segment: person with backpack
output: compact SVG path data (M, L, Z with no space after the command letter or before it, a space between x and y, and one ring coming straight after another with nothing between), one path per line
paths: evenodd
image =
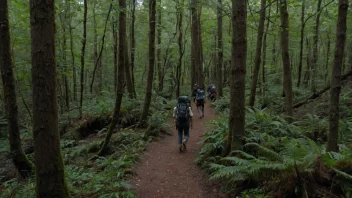
M192 121L193 113L191 109L190 101L187 96L181 96L178 98L178 102L176 106L173 110L173 116L176 126L177 131L178 129L178 141L180 153L186 149L186 144L189 138L189 132L190 126L192 129Z
M197 101L196 99L197 103L196 101L197 105L197 109L200 114L200 118L201 120L204 116L204 106L205 92L203 88L201 86L201 88L197 90L197 97L196 95Z
M210 100L214 102L216 99L217 94L215 86L213 85L210 91Z
M197 91L199 88L197 84L194 84L192 92L193 101L195 104L196 101Z

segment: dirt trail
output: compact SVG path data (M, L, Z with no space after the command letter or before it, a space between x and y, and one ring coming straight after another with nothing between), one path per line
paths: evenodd
M190 138L187 144L187 150L182 153L178 151L177 132L175 128L172 129L172 136L167 136L159 141L157 142L152 142L141 157L140 162L135 168L137 174L131 179L131 182L135 188L137 198L149 198L153 197L164 198L168 197L199 198L210 198L223 197L219 192L218 186L208 181L207 177L201 169L194 162L200 149L199 141L207 129L205 122L215 118L215 112L210 106L208 101L205 105L205 117L200 119L194 104L192 104L192 109L194 114L193 123L193 129L190 129Z

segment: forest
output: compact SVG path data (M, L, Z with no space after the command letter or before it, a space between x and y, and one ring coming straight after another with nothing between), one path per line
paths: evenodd
M107 0L0 0L0 134L0 198L38 198L177 197L244 197L273 197L352 198L352 32L352 12L348 9L352 3L346 0ZM205 99L204 118L200 120L197 109L192 101L193 116L189 142L185 152L178 152L176 128L171 116L180 96L191 96L195 83L205 89L211 84L216 85L216 100Z

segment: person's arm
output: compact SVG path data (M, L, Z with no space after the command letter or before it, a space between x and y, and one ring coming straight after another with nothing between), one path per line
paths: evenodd
M190 126L192 129L193 125L192 119L193 117L193 113L191 109L191 107L189 107L190 121Z

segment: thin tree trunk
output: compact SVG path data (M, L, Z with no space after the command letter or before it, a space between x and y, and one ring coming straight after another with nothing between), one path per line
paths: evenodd
M102 38L102 42L100 50L96 60L95 59L95 64L93 72L92 80L90 86L90 91L92 94L93 90L93 86L95 77L95 74L98 67L102 67L101 62L102 57L102 53L105 45L105 38L107 27L107 26L109 19L111 11L113 6L113 1L115 0L111 0L110 6L108 12L105 23L104 28L104 30ZM101 70L101 71L98 72L98 75L102 74L102 69L103 68L99 68L98 70ZM99 78L97 79L102 81L102 77L100 80ZM98 84L98 88L100 86L102 86Z
M311 51L309 41L309 40L306 36L306 52L307 50L306 64L307 64L305 73L303 81L303 85L304 83L305 87L308 87L309 79L310 79L310 75L311 71L310 73L311 67L310 68L311 58Z
M292 117L293 115L293 98L292 89L291 70L290 66L289 45L289 36L288 32L289 24L287 8L287 0L280 0L281 6L280 5L280 9L281 29L282 27L281 34L281 39L280 39L282 50L283 72L283 82L285 95L286 107L286 112L288 116Z
M341 88L341 69L343 62L343 56L345 47L346 37L346 26L348 7L348 0L339 0L338 14L338 18L336 32L335 56L334 61L334 65L332 70L331 81L330 98L329 121L329 132L327 146L327 152L331 151L338 152L338 137L339 115L339 99Z
M132 13L131 30L131 69L132 83L135 91L135 82L134 75L135 57L135 16L136 0L132 0ZM136 97L136 94L135 95Z
M243 138L245 134L245 83L246 67L247 45L246 22L247 24L247 7L246 0L232 0L232 15L233 27L237 27L232 29L232 56L230 76L230 101L234 101L230 103L229 128L229 135L227 149L227 154L234 150L240 149L243 144Z
M156 13L156 0L150 0L149 3L149 67L147 80L146 93L145 97L143 110L140 121L143 123L146 122L148 114L151 101L152 93L152 89L154 73L155 55L155 33Z
M118 39L117 26L117 22L114 18L112 27L113 31L113 35L114 45L113 44L114 52L114 91L116 94L118 82L117 76L119 74L117 73L118 67Z
M255 103L256 90L257 86L259 73L261 61L261 57L262 47L263 38L265 19L265 14L266 4L266 0L261 0L261 6L259 24L257 38L257 43L255 59L254 64L254 69L251 87L249 105L251 107L253 107Z
M31 36L32 44L32 73L33 95L33 124L34 156L36 175L36 197L40 198L44 197L61 198L70 197L65 180L65 174L64 165L61 152L60 143L60 135L58 129L58 114L57 101L56 84L57 77L56 73L55 46L55 18L54 1L48 1L44 3L40 0L30 0L30 7Z
M179 55L177 69L176 75L177 81L176 97L178 98L180 95L180 88L182 69L182 60L184 52L182 40L183 40L183 32L182 28L183 24L183 12L184 0L181 0L181 3L178 3L178 7L177 18L177 22L178 40L178 45Z
M71 60L73 76L73 100L76 101L77 101L77 73L75 63L74 49L73 40L73 36L72 29L73 31L72 22L72 18L71 7L72 6L68 5L68 11L70 14L69 30L70 36L70 44Z
M326 70L324 80L326 84L330 84L327 82L329 67L330 61L331 41L329 34L328 32L327 35L327 41L328 39L327 46L327 52L326 57L325 72Z
M161 58L161 34L162 30L161 23L161 13L162 9L161 4L161 0L158 0L157 11L157 19L158 23L157 27L157 47L158 45L157 52L157 60L158 78L158 89L160 93L163 89L163 74Z
M301 22L300 39L300 48L299 61L298 72L298 76L297 87L300 87L302 71L303 55L304 36L305 20L304 22L305 14L305 0L302 0L301 18Z
M8 138L10 147L11 157L14 164L16 168L22 177L27 177L34 167L25 154L22 147L18 122L18 110L15 86L15 82L13 70L13 63L11 51L10 40L9 24L8 11L8 0L0 0L0 67L2 79L4 98L4 103L7 121Z
M270 21L268 20L267 19L266 30L266 31L264 35L263 42L263 53L262 70L262 88L263 86L262 92L263 96L265 96L266 86L267 88L266 81L266 74L265 70L266 62L267 46L267 37L270 25ZM269 18L270 18L271 12L271 6L269 6L268 17Z
M80 104L79 115L81 119L82 117L82 109L83 103L84 85L84 71L85 55L86 37L87 33L86 29L87 19L87 0L84 0L84 10L83 27L83 33L82 42L81 59L81 65L80 82Z
M126 32L126 12L119 12L119 28L118 57L118 64L117 91L113 116L113 118L109 126L109 128L104 141L98 153L99 157L100 156L104 155L110 140L113 132L117 124L120 112L120 108L121 106L124 89L124 74L126 62L126 51L125 53L126 48L126 44L125 40L127 39ZM119 0L119 6L121 10L126 9L126 0Z
M218 63L217 68L218 80L217 78L218 85L217 92L218 90L218 94L221 98L223 95L223 37L222 33L223 35L222 27L223 29L222 10L222 0L218 0L217 15L217 29L218 47Z
M316 23L314 28L313 45L313 55L311 65L311 70L312 74L311 75L311 89L313 93L316 92L316 83L315 81L317 69L318 51L318 42L319 34L320 16L321 12L320 12L322 0L318 0L317 13L316 19Z

